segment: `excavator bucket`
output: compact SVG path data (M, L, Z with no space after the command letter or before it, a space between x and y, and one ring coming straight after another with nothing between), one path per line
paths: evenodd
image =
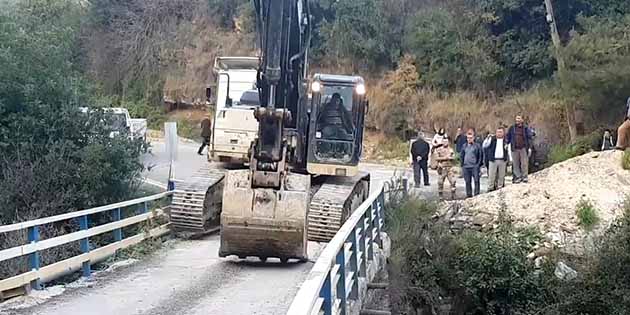
M225 182L221 218L221 240L219 253L220 257L235 255L241 258L256 256L264 261L269 257L276 257L285 262L289 259L307 260L307 214L310 196L310 175L288 173L283 189L252 188L250 170L236 170L227 172Z

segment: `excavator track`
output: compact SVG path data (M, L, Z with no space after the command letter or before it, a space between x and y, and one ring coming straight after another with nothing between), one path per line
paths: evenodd
M308 213L308 238L310 241L327 242L331 240L346 220L369 195L369 174L365 173L361 173L353 177L326 177L320 185L314 186L317 190L312 197Z
M197 233L202 233L206 231L213 225L218 226L222 203L222 197L224 181L226 170L217 168L210 164L206 164L184 182L177 184L173 196L170 208L170 214L171 226L177 231L181 231Z

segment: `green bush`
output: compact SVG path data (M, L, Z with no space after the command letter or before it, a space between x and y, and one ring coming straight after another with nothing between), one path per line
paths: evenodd
M145 143L130 140L123 136L110 138L110 130L102 112L85 115L78 110L79 105L90 104L91 85L86 81L80 68L81 61L78 55L82 7L72 0L47 1L36 0L0 3L0 114L0 206L0 225L30 220L122 201L132 196L140 183L139 176L143 168L139 158L145 147ZM56 225L42 227L42 238L48 238L72 231L78 227L67 220ZM63 245L58 249L42 252L42 262L46 264L66 258L76 250ZM11 276L27 265L17 263L0 265L0 278ZM24 244L0 237L1 249Z
M560 302L552 304L541 314L550 315L589 315L612 314L630 314L630 302L628 298L630 294L630 274L627 269L630 264L630 202L626 201L624 209L624 216L617 220L596 242L597 246L592 252L587 253L587 261L580 272L580 277L574 281L566 283L558 290Z
M146 118L149 129L158 130L163 129L163 125L167 120L167 116L164 108L157 106L153 106L144 101L140 101L136 102L124 102L120 105L128 109L131 117L136 118Z
M200 135L200 128L197 124L186 119L177 119L177 131L179 136L184 138L191 139L195 139L199 137Z
M578 138L575 143L569 144L560 144L552 146L549 152L546 165L547 167L585 154L592 151L599 149L599 141L603 132L597 131Z
M425 200L399 200L388 209L387 230L392 240L392 251L389 268L392 304L392 314L439 314L439 309L447 304L452 308L450 314L480 315L491 314L542 315L579 315L630 314L630 271L630 199L624 204L624 216L619 219L601 236L597 237L594 248L588 250L582 258L556 253L546 257L539 269L527 257L543 239L537 229L516 227L504 217L499 218L498 227L490 232L468 231L458 234L450 231L447 223L433 217L438 206ZM559 280L554 274L555 266L561 260L578 272L578 278L571 280Z
M599 217L596 209L590 200L582 199L577 205L577 209L576 211L579 222L579 225L588 230L591 230L599 221Z
M451 300L454 314L533 314L549 301L553 301L556 282L551 275L553 270L546 268L537 272L533 262L525 258L542 239L540 233L532 229L524 229L513 226L509 220L501 220L499 228L493 232L468 231L461 234L452 234L447 226L433 219L438 205L425 201L412 199L400 204L396 209L392 209L388 218L388 230L393 244L390 262L390 281L395 288L392 291L393 313L408 313L421 311L430 314L437 311L447 301Z

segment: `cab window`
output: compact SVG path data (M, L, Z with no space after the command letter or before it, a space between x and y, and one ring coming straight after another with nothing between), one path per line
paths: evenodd
M324 139L333 140L352 141L354 137L354 130L355 128L353 120L354 103L353 101L354 91L353 86L329 86L323 85L320 100L318 106L319 106L317 122L317 138Z

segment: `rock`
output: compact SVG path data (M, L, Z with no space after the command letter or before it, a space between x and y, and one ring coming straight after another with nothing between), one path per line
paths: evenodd
M473 218L472 223L477 226L485 226L492 222L495 219L491 216L485 215L479 215L474 217Z
M601 230L623 215L623 209L619 206L630 194L630 172L621 167L622 152L613 151L586 154L555 165L530 176L530 183L526 185L509 185L503 189L464 200L456 205L445 203L444 208L456 207L457 211L451 210L449 219L457 219L453 222L465 222L464 226L469 225L480 225L485 229L494 224L502 211L508 212L517 226L536 225L550 240L549 248L553 242L556 246L581 242L585 235L576 218L576 207L582 196L586 196L598 210Z
M554 274L558 279L563 280L570 281L575 279L578 275L577 271L576 271L568 266L564 263L563 262L559 262L556 267Z

